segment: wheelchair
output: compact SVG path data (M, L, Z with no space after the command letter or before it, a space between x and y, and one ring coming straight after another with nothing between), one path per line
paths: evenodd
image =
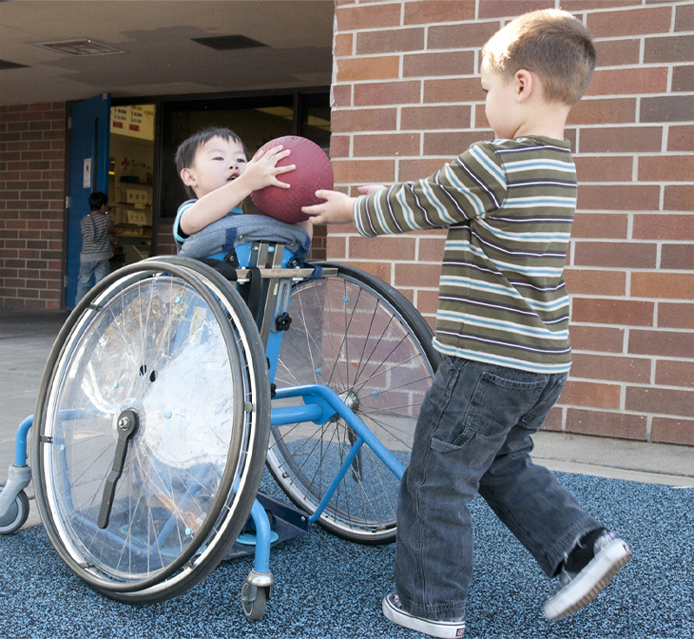
M17 429L14 464L7 483L0 486L0 535L17 531L26 519L29 504L23 489L33 476L37 507L51 543L68 567L93 589L114 600L134 604L156 603L184 593L207 576L227 555L251 524L255 536L254 565L241 589L242 610L248 619L262 618L275 579L269 568L270 547L276 540L258 491L265 466L306 522L315 522L340 537L362 544L383 544L395 540L397 488L409 458L419 408L439 363L429 326L405 297L372 275L346 264L298 262L280 242L256 242L238 247L241 264L230 272L187 257L152 257L120 269L99 283L76 307L60 331L46 365L34 414ZM27 436L31 428L32 470L27 464Z

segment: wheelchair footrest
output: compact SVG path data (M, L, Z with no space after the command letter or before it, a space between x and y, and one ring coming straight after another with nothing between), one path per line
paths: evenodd
M279 501L260 491L255 497L265 510L271 525L272 535L272 541L271 546L284 542L304 534L308 531L308 515L300 509ZM255 553L255 544L252 543L254 535L253 521L250 517L240 538L231 547L224 559L227 560Z

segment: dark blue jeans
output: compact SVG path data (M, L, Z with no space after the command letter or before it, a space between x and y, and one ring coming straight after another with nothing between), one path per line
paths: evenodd
M531 462L532 436L539 429L561 393L567 373L543 375L456 358L444 358L424 402L415 432L411 462L402 479L398 500L395 575L396 589L405 610L417 616L435 620L444 620L463 616L473 567L472 546L472 528L468 505L478 491L501 520L530 552L547 575L553 575L575 543L582 535L600 526L557 481L552 472Z

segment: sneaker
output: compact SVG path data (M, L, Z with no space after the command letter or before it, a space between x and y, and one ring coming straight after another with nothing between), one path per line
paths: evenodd
M403 627L415 630L442 639L455 639L463 636L465 627L464 618L453 619L448 621L436 621L423 618L417 617L406 612L402 607L401 603L397 594L391 593L384 598L382 604L382 610L385 617L391 621Z
M613 533L603 528L594 533L586 535L571 553L565 562L559 575L559 582L555 594L545 602L544 612L547 618L556 619L569 615L591 602L629 559L632 554L630 547Z

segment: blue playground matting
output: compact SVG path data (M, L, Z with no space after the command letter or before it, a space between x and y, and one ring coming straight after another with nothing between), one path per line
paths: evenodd
M381 598L393 589L392 570L395 545L369 547L343 541L312 524L309 533L271 549L270 564L277 583L262 621L248 622L241 611L240 589L252 565L252 556L223 562L207 579L184 595L164 603L140 607L117 603L91 590L62 563L40 525L0 539L0 638L92 639L113 638L337 639L424 638L422 634L393 625L381 615ZM553 622L544 619L542 605L555 586L543 575L527 552L498 521L479 497L473 504L476 569L468 601L466 637L492 639L694 639L694 488L683 488L558 473L559 478L591 513L630 543L635 556L593 604L565 619ZM278 495L271 479L264 479L262 490Z

